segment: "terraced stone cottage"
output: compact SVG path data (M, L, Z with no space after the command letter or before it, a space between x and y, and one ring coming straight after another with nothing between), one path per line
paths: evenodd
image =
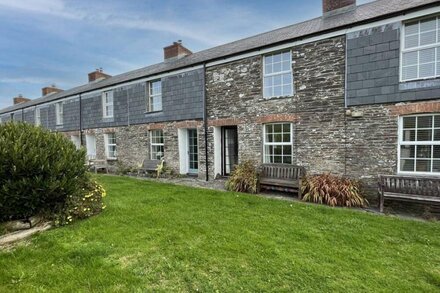
M30 100L20 97L14 98L14 105L0 111L1 121L24 121L64 133L79 146L85 146L89 157L130 166L139 166L145 158L157 159L163 157L167 165L180 174L196 175L207 180L229 175L234 164L246 159L269 163L295 164L306 167L308 173L329 172L361 179L374 190L379 174L440 175L440 2L432 0L380 0L357 6L355 0L323 0L323 13L320 17L192 54L180 41L164 48L164 62L114 76L96 70L88 75L89 83L67 90L50 87L43 88L41 98Z

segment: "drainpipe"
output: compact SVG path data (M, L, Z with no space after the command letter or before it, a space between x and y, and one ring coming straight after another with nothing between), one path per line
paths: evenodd
M82 146L84 145L83 141L83 137L82 120L82 96L83 95L79 94L79 121L80 137L80 145Z
M204 130L205 150L205 158L206 176L205 180L209 182L209 173L208 152L208 124L207 111L206 90L205 75L206 77L206 63L204 63L203 66L203 76L202 80L203 88L202 94L203 100L203 105L204 111L203 116Z

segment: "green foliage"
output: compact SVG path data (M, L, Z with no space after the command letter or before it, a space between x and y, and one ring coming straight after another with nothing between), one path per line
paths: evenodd
M357 207L363 207L368 205L368 201L361 196L361 187L359 181L327 174L321 174L319 175L310 175L305 177L302 183L303 200L306 201L334 206Z
M236 166L226 183L226 189L230 191L240 192L255 193L257 192L258 175L256 167L254 162L249 160L243 162Z
M53 133L42 128L23 123L7 123L0 125L0 221L16 219L24 219L37 214L53 214L64 209L68 196L81 196L85 185L90 180L85 165L85 153L83 149L77 150L73 143L61 134Z

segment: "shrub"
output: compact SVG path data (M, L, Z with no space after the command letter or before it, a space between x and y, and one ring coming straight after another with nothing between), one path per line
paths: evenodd
M65 225L79 219L84 219L100 213L104 209L106 208L102 200L106 195L106 193L103 187L95 181L89 181L84 187L83 192L81 196L68 196L65 208L61 213L55 215L54 219L56 225Z
M258 175L256 167L254 161L244 161L235 167L226 183L226 189L230 191L243 192L252 193L256 193L257 191Z
M302 184L302 188L303 200L316 203L325 204L332 206L359 207L363 207L368 204L367 200L362 197L360 182L355 180L331 175L329 174L323 174L319 175L313 175L305 177Z
M56 134L42 128L23 123L8 123L0 125L0 221L19 219L25 219L35 215L48 214L53 214L64 210L69 196L78 197L83 196L84 188L90 180L85 163L85 153L83 149L77 150L73 143L61 134Z

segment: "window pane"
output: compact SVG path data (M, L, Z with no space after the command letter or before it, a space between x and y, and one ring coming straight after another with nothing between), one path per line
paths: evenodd
M291 85L292 83L292 76L289 72L288 74L283 74L283 84L286 85Z
M284 125L280 124L273 124L273 126L274 132L279 133L283 132L282 131L282 126Z
M282 87L280 86L275 86L273 89L273 96L276 97L282 96Z
M434 30L436 29L436 18L434 18L430 19L422 20L420 23L420 32L424 32Z
M414 65L418 64L417 63L418 57L418 53L416 52L410 52L408 53L404 53L403 56L403 66Z
M266 63L265 66L265 74L271 74L273 72L272 69L272 65L271 63L269 64Z
M431 157L431 145L426 146L424 145L418 145L417 148L417 158L426 158L430 159Z
M420 46L432 44L436 43L436 35L437 35L436 31L430 31L432 32L421 33L420 38Z
M290 71L291 69L291 63L288 59L288 61L283 61L282 66L282 71Z
M432 130L417 130L417 141L431 141L432 139Z
M404 130L403 133L403 141L415 141L415 130Z
M273 79L273 84L274 86L278 86L282 84L282 76L280 75L276 75L278 76L274 76Z
M417 47L419 43L419 35L412 35L410 36L406 36L405 39L405 47L406 49L411 48Z
M434 132L434 139L432 140L436 141L440 141L440 129L435 129Z
M440 160L434 160L432 163L432 172L440 172Z
M291 62L291 54L289 50L288 52L286 52L282 53L282 60L285 61Z
M401 145L401 149L400 156L402 158L414 158L415 156L415 146L411 145L403 145L402 147Z
M274 156L274 163L282 163L282 156Z
M404 80L414 79L418 78L418 66L414 65L414 66L403 67L402 71L403 75L402 77L403 79Z
M434 118L434 127L440 127L440 115L435 115Z
M432 116L418 116L417 119L417 127L420 128L432 128Z
M431 63L429 64L424 64L420 65L419 73L419 77L421 78L434 76L435 74L435 63Z
M279 62L281 62L281 54L277 54L272 56L273 57L273 61L274 63Z
M433 48L429 49L421 50L419 53L419 63L427 63L434 62L435 60L435 50L436 49Z
M284 146L283 147L283 155L286 156L291 156L292 154L292 146L288 145Z
M436 145L434 146L433 147L433 158L436 158L440 159L440 146Z
M282 87L282 95L284 96L288 96L292 94L292 92L291 85L286 85Z
M415 34L418 33L419 27L418 21L410 23L407 23L405 26L405 35Z
M408 128L415 128L416 124L416 117L403 117L403 128L407 129Z
M274 73L279 72L283 71L282 70L282 63L274 63L273 66L273 71Z
M431 162L430 160L417 160L416 163L416 171L419 172L430 172L430 168Z
M283 159L283 164L292 164L292 157L290 156L284 156Z
M400 160L400 170L403 171L409 171L413 172L414 170L414 162L416 162L412 159L404 159Z

